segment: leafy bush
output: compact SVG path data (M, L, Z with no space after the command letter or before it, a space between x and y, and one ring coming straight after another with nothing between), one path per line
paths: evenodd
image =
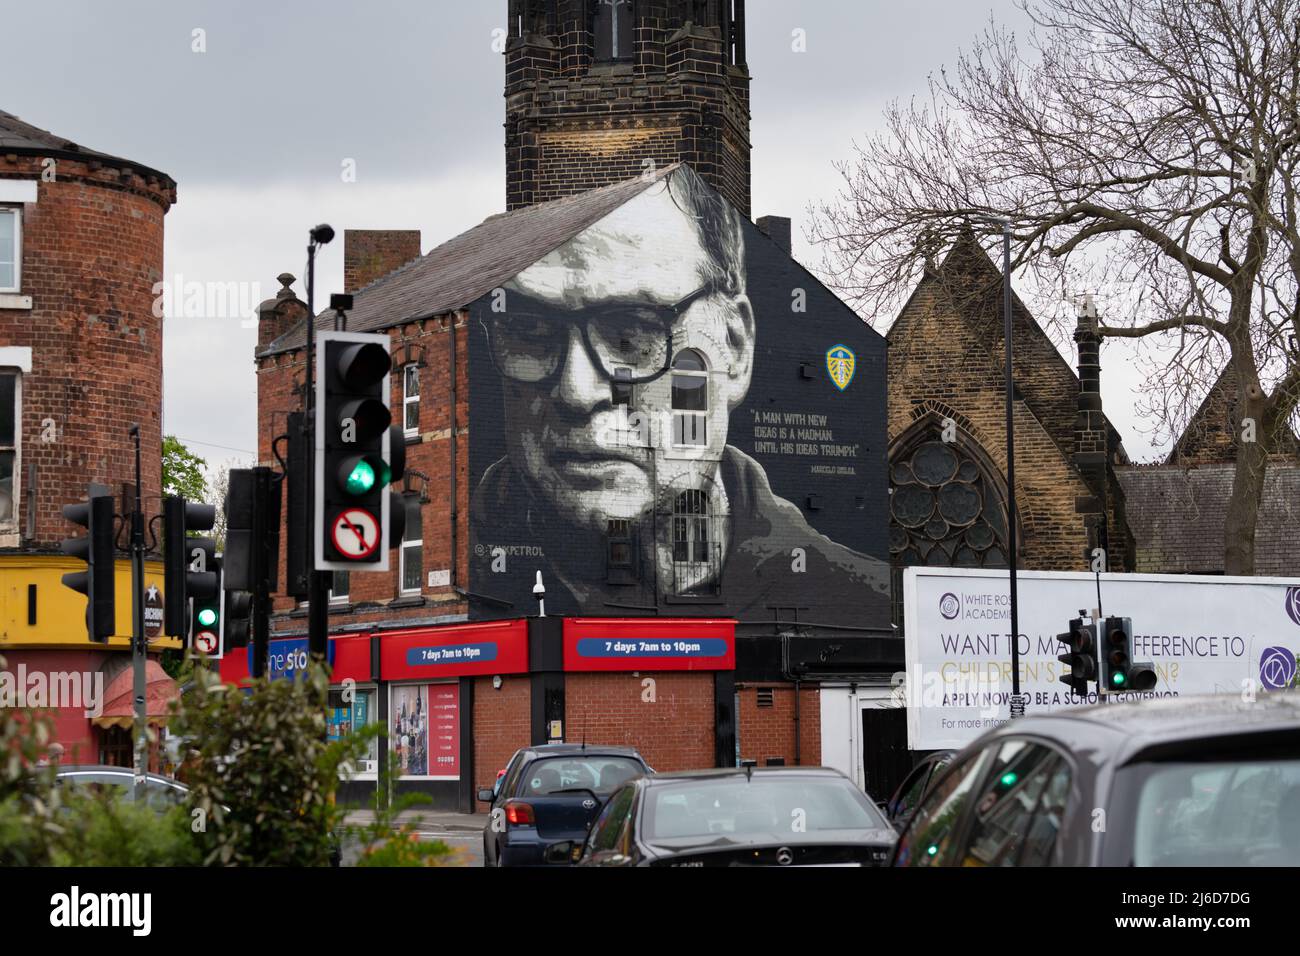
M333 832L343 822L343 811L334 802L340 764L361 755L361 744L355 735L334 743L327 742L325 712L329 688L328 669L314 663L300 679L248 681L247 689L231 687L207 670L195 670L196 685L184 702L174 723L178 733L194 738L200 753L187 772L192 810L198 810L196 838L205 865L326 866L335 847Z
M432 802L427 794L407 793L390 800L386 799L385 786L379 786L372 800L373 818L368 824L346 827L343 834L360 842L360 855L356 863L357 867L395 867L440 866L460 863L461 854L441 841L424 842L420 840L417 822L411 821L398 825L398 819L400 814L419 805ZM387 780L400 775L400 761L396 754L389 753Z
M177 805L161 815L148 805L121 799L110 791L95 794L73 795L66 799L64 810L68 820L65 826L65 837L56 844L51 861L54 865L104 867L193 866L200 864L200 848L191 831L191 817L186 807Z
M329 688L329 669L314 663L299 681L260 679L241 689L224 685L212 671L195 668L195 688L176 708L172 728L193 740L199 756L186 764L189 802L162 814L108 789L99 793L66 792L55 783L55 768L43 765L53 736L53 719L41 712L0 709L0 865L121 866L326 866L338 851L341 835L361 841L360 866L434 866L457 858L443 842L420 842L415 823L397 824L398 814L429 798L411 794L389 803L377 788L374 821L362 827L344 826L345 809L335 802L341 766L364 756L370 740L383 731L374 725L337 742L327 742L325 712Z

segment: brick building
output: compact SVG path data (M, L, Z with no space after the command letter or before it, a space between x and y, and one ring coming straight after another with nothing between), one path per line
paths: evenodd
M389 573L335 574L330 616L336 682L351 676L365 701L360 711L337 699L340 722L379 719L391 728L393 747L416 726L409 785L466 809L514 747L551 738L637 745L662 770L735 763L821 763L819 681L852 676L886 687L902 655L890 630L886 517L884 341L790 258L787 247L749 222L687 165L671 165L622 182L498 215L421 257L403 262L414 236L345 232L345 276L380 278L356 290L346 328L390 334L392 405L406 433L405 534ZM262 307L258 354L260 459L272 462L271 444L302 401L305 308L286 287ZM307 614L290 596L274 601L273 648L301 647ZM228 679L248 672L246 652L236 651L222 663ZM546 587L546 618L536 617L533 589L539 573ZM443 767L433 766L434 735L444 738ZM488 663L455 656L490 647ZM377 746L368 768L386 758Z
M885 450L884 341L790 258L790 221L775 216L749 223L750 145L743 2L512 2L506 61L507 211L419 258L411 234L346 232L345 276L355 299L348 330L385 330L391 335L393 401L407 430L406 535L390 574L335 575L330 625L340 675L353 675L396 745L413 707L425 708L408 655L440 656L444 641L485 641L497 658L490 671L462 664L428 690L461 716L454 735L443 717L441 737L458 737L456 780L421 770L410 783L465 809L517 745L557 738L637 745L663 770L736 763L821 763L822 681L860 681L885 691L903 656L889 625ZM260 458L301 401L303 306L293 296L287 287L263 308L258 354ZM663 635L699 634L686 656L608 658L597 633L614 649ZM288 647L305 631L305 612L286 597L277 602L273 630ZM547 618L532 617L537 574L545 584ZM234 678L248 667L239 655L222 666ZM369 641L368 659L348 647Z
M889 419L891 478L891 555L896 574L894 621L901 626L901 569L911 565L1008 568L1002 273L969 234L958 241L941 262L932 263L889 330ZM1118 435L1101 410L1099 343L1094 319L1082 318L1078 328L1079 374L1070 368L1019 298L1013 300L1013 360L1019 567L1040 570L1087 570L1091 550L1102 543L1100 516L1106 509L1110 570L1133 570L1133 542L1116 468L1128 462Z
M1014 362L1020 567L1039 570L1089 570L1089 553L1098 545L1101 509L1107 512L1108 567L1116 572L1223 574L1225 508L1231 493L1241 421L1235 411L1238 383L1230 367L1219 375L1165 460L1147 465L1130 462L1102 407L1100 341L1096 316L1080 315L1076 327L1077 373L1071 369L1018 298L1014 305ZM889 418L891 477L891 551L898 597L902 568L914 564L1005 568L1005 428L1000 270L969 236L955 244L942 263L931 264L889 331ZM1300 568L1300 441L1289 429L1277 436L1263 436L1270 453L1257 529L1256 574L1285 576ZM943 485L963 482L943 471L953 464L975 478L990 535L978 521L956 534L949 525L929 527L930 517L943 511ZM922 468L939 469L939 484L916 480L917 454ZM935 442L950 447L955 462L936 454ZM970 548L972 529L985 548ZM895 600L895 623L902 624L900 601Z
M177 198L172 178L135 162L91 150L0 111L0 595L0 651L10 671L92 673L104 678L104 711L88 721L80 709L60 709L57 728L69 760L130 763L129 637L115 637L107 646L87 642L84 598L60 584L61 574L84 566L59 552L60 540L83 532L63 519L62 506L85 498L89 481L107 485L121 502L134 486L134 450L127 427L139 423L144 454L143 489L147 503L157 506L161 483L162 317L154 311L155 284L162 280L164 216ZM130 563L123 557L117 566L117 634L131 634ZM160 716L175 687L155 661L149 661L150 716ZM149 562L145 582L162 584L161 565ZM155 650L179 647L177 641L157 640Z

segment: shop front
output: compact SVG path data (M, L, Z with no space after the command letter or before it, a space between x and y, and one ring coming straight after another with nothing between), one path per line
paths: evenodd
M414 791L429 795L434 809L475 811L475 788L491 785L496 773L516 750L526 745L568 741L638 746L657 770L728 765L734 762L734 621L699 619L531 618L334 636L330 639L331 686L328 717L331 738L377 723L385 732L349 770L339 795L345 802L368 803L391 756L396 770L390 784L394 793ZM271 679L290 679L308 660L305 636L271 641L267 672ZM219 668L223 679L236 684L250 675L250 652L242 649L225 655Z

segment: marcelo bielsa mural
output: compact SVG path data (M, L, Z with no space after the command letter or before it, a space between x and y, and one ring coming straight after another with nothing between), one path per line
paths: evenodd
M471 582L475 618L533 613L536 572L542 572L548 614L709 614L759 623L780 619L868 627L888 626L884 341L684 165L658 178L639 194L564 242L474 306L471 334Z

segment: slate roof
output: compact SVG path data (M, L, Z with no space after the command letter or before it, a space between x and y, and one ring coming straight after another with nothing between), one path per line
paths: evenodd
M51 132L32 125L5 111L0 110L0 154L35 155L77 160L97 160L107 166L129 167L145 177L154 176L163 181L163 185L175 188L175 181L166 174L128 159L90 149Z
M374 331L463 308L494 289L650 187L680 169L691 175L695 174L680 163L659 169L653 177L638 177L568 197L496 215L354 293L354 309L348 313L348 330L357 332ZM305 346L305 323L298 324L257 352L258 358Z
M1127 521L1134 535L1138 571L1174 573L1222 573L1224 550L1224 513L1231 494L1235 465L1228 462L1184 468L1168 465L1119 466L1114 469L1125 494ZM1269 461L1257 524L1255 574L1293 577L1300 564L1300 462L1273 459Z

